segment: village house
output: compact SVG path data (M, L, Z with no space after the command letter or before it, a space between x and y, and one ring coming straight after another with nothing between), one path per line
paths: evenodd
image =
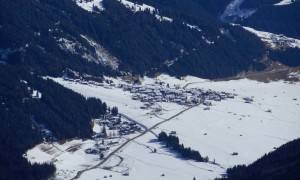
M202 103L206 106L212 106L212 103L209 101L205 101Z

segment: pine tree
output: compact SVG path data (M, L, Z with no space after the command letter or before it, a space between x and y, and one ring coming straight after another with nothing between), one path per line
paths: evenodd
M118 114L118 108L117 107L113 107L111 112L112 112L113 117L114 116L117 116Z

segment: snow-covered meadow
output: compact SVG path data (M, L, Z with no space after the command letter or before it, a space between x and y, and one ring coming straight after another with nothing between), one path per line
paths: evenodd
M157 134L163 131L167 132L176 131L180 141L186 147L190 147L200 152L202 156L208 156L210 161L214 161L218 164L196 162L184 160L177 154L168 149L158 142L156 137L153 133L149 132L129 143L98 168L84 172L78 179L101 179L105 176L112 179L129 179L123 173L128 173L131 179L157 179L163 176L168 179L180 180L185 179L213 179L220 176L226 172L226 168L239 164L250 164L260 157L287 142L300 137L300 83L292 83L283 81L264 83L246 79L216 82L188 76L180 80L166 75L161 75L155 79L144 77L142 85L152 84L156 81L162 81L171 85L175 84L188 89L196 87L237 94L234 99L228 99L220 101L213 101L210 110L204 110L204 104L194 107L171 120L158 126L152 131ZM153 114L151 109L141 109L142 103L131 99L132 94L119 88L108 88L91 85L85 85L75 82L65 81L60 78L53 78L53 80L87 97L96 97L106 102L110 106L118 106L120 112L143 124L148 128L188 108L174 103L162 102L156 104L162 109L159 113ZM59 151L45 155L39 149L42 144L27 152L27 156L30 161L41 162L48 162L55 158L54 164L58 167L58 172L74 171L67 176L58 175L59 178L66 179L76 175L76 171L82 170L87 166L91 167L97 163L93 159L92 155L87 155L80 149L71 153L65 154L66 158L57 159L64 156L56 157ZM253 103L245 103L243 97L253 97ZM123 80L109 78L117 84ZM234 152L238 152L236 156L230 155ZM78 164L73 168L69 164ZM88 139L84 145L88 147ZM157 153L153 153L154 148L157 149ZM80 163L76 160L80 158Z

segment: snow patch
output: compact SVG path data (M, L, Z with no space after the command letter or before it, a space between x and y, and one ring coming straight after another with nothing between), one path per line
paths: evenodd
M293 3L294 2L296 1L290 0L283 0L280 2L273 5L277 6L288 5Z
M202 35L202 39L208 44L214 44L214 41L211 41L206 38L203 36Z
M164 63L165 65L169 67L173 65L177 60L178 62L178 58L176 58L172 60L166 60Z
M98 62L105 66L108 66L115 70L118 69L118 59L109 54L103 47L96 42L90 38L86 36L82 35L80 36L85 39L89 44L91 46L95 49L95 54L94 56L90 54L86 54L86 52L83 56L83 58L90 60L92 60L97 63Z
M300 72L290 72L288 75L289 78L298 78L300 81Z
M164 17L166 16L161 16L156 14L155 17L160 21L164 21L173 22L173 19L172 18Z
M87 11L92 12L95 10L92 8L96 7L100 10L104 10L103 6L102 5L102 1L104 0L72 0L75 1L78 6Z
M280 35L272 33L261 31L259 31L249 27L243 27L244 29L257 35L262 41L266 43L269 47L274 49L279 48L291 47L292 48L300 48L300 40L293 38L287 37L281 34Z
M41 99L42 97L42 93L36 90L33 90L31 96L34 98Z
M187 24L185 25L191 29L194 29L200 32L202 31L198 26L189 24ZM185 24L184 22L183 24Z
M158 14L158 9L155 8L151 6L144 4L140 5L140 4L135 3L125 0L119 0L119 2L123 4L126 7L130 9L134 12L144 11L148 11L152 14L154 14L157 20L162 21L173 22L173 19L168 17L162 16Z
M140 5L136 3L133 3L129 1L125 0L120 0L120 2L128 8L132 10L133 12L144 11L148 10L151 12L149 13L153 13L157 10L153 7L145 4Z
M245 1L243 0L233 0L226 8L225 10L220 17L220 20L224 22L235 22L236 20L243 19L250 17L252 14L256 12L256 9L240 9L240 5Z

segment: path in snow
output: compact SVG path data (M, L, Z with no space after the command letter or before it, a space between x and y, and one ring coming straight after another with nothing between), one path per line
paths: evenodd
M78 179L84 172L92 170L97 168L102 165L108 160L116 153L122 149L127 145L136 139L144 135L154 129L160 125L173 119L187 111L193 108L198 106L198 105L203 103L204 102L204 98L202 98L200 102L200 103L183 110L167 119L154 125L150 128L145 131L139 135L133 138L129 139L123 144L112 152L99 163L96 165L92 167L78 172L77 174L72 180Z

